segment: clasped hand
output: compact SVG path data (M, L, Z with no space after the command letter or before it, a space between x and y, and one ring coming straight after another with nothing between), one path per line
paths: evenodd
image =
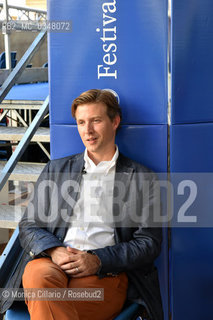
M67 274L77 278L96 274L100 266L100 261L98 257L89 253L74 248L66 247L56 247L46 250L46 251L51 258L54 263L56 264Z

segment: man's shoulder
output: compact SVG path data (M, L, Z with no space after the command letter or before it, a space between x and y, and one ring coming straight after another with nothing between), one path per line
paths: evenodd
M128 167L130 167L136 170L137 171L149 172L153 172L152 170L143 164L130 158L126 156L121 153L119 155L119 159L121 163L122 164L123 164Z
M68 156L55 159L50 160L51 163L63 163L69 161L77 161L81 159L83 157L84 153L79 153L71 155Z
M150 168L143 164L130 158L126 156L121 153L119 155L119 160L121 164L129 168L134 169L132 170L136 173L142 173L146 175L146 177L153 178L151 179L156 179L157 177L156 173Z
M79 162L83 161L84 153L79 153L77 154L76 154L60 158L50 160L47 165L52 169L57 169L62 168L70 163L75 162L75 163L79 163Z

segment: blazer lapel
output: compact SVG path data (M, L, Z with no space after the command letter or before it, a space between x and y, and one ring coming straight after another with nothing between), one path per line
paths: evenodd
M66 203L64 216L62 218L60 225L61 228L69 228L71 222L70 218L73 214L74 205L78 199L79 195L80 186L84 164L84 153L83 153L79 155L78 156L77 160L76 157L70 159L65 173L64 178L66 180L62 181L67 184L65 188L65 190L67 190L66 194L63 197L62 201Z
M115 180L113 194L113 214L115 227L120 227L122 224L122 212L123 204L122 206L123 201L128 198L128 194L132 177L133 172L133 168L130 166L129 159L125 157L120 153L119 154L119 155L116 166ZM120 202L119 200L120 197Z
M83 170L84 166L84 153L81 153L78 159L70 159L69 162L69 170L68 175L69 173L69 179L74 180L72 181L80 182L81 180Z

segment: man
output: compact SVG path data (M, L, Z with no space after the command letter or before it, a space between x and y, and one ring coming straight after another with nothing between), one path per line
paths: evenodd
M163 318L157 272L153 264L154 259L159 255L161 243L161 230L157 228L150 228L150 222L155 208L160 208L155 175L143 166L123 156L115 144L115 136L121 120L121 110L115 97L110 91L93 89L83 93L72 103L72 114L76 120L79 133L86 148L84 153L60 159L50 161L45 168L37 183L36 189L33 200L29 205L20 223L20 243L31 260L27 263L23 276L23 288L104 288L104 301L98 301L43 301L27 300L28 309L32 319L88 319L107 320L114 319L120 312L126 300L135 301L145 307L151 320L162 320ZM149 186L144 197L145 181Z

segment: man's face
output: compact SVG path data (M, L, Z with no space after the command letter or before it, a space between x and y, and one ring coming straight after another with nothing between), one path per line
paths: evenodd
M107 108L105 104L101 103L91 103L78 106L75 114L79 133L82 140L84 144L88 151L88 155L91 155L101 157L105 157L109 154L114 150L115 138L116 130L120 122L120 117L116 115L115 120L111 121L107 114Z

